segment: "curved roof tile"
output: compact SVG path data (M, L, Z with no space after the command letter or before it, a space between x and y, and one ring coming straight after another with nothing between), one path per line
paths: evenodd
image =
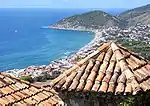
M67 70L62 74L51 82L50 86L58 90L72 92L70 91L83 92L88 92L107 93L113 93L114 95L121 94L132 94L134 95L142 91L146 91L150 89L150 65L146 60L134 53L128 50L120 45L115 44L115 43L111 41L107 43L105 43L97 50L96 51L80 61L75 65L71 68Z
M0 105L16 105L14 106L19 105L19 106L26 105L35 105L37 106L46 105L50 106L62 104L63 103L55 91L51 90L49 91L42 89L39 88L35 86L30 84L30 83L23 81L20 80L14 77L9 75L9 74L4 73L0 73Z

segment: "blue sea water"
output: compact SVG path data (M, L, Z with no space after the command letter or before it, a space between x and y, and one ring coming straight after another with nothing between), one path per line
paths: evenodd
M11 69L17 69L24 68L31 65L39 65L48 64L53 60L57 59L63 56L67 53L73 52L77 50L88 43L89 42L94 38L94 34L85 32L72 31L58 30L43 28L43 26L46 26L52 24L65 17L75 14L85 12L85 10L70 10L48 9L0 9L0 71L3 71Z
M94 34L92 33L73 31L57 30L45 28L45 26L47 26L55 23L59 20L72 15L82 13L93 10L99 10L97 9L40 9L36 8L34 9L12 8L14 9L8 8L10 9L2 9L1 7L0 12L0 71L4 71L12 69L17 69L24 68L31 65L43 65L48 64L53 60L57 59L68 54L76 51L85 45L89 42L94 38ZM123 9L103 9L103 11L107 12L113 15L119 14L121 12L125 10Z

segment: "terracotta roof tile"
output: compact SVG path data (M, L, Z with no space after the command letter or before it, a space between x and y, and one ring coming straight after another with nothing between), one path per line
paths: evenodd
M93 53L88 56L84 59L80 61L74 66L71 69L67 70L57 78L53 80L52 80L51 84L46 87L50 86L55 88L58 90L64 90L69 92L74 91L78 92L78 91L83 92L87 92L108 93L113 93L114 95L123 94L121 95L132 94L134 95L142 91L150 90L150 64L143 58L121 46L116 44L113 42L107 42L109 43L104 43L100 48Z
M62 102L58 95L54 92L50 90L51 91L49 91L42 89L30 84L30 83L23 81L20 80L9 75L5 73L0 73L0 106L3 105L17 105L21 106L34 105L38 105L43 104L45 105L49 103L50 104L53 106L53 105L60 104L60 102ZM53 99L53 98L57 98L58 99Z

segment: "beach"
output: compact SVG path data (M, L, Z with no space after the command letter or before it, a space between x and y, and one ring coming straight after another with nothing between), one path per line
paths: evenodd
M103 43L110 40L114 40L114 41L118 40L122 42L126 41L131 42L130 44L131 46L134 45L134 42L143 42L147 45L149 45L150 40L149 36L147 36L150 32L150 25L143 25L139 24L138 26L132 26L127 29L122 29L117 27L113 27L100 29L86 29L85 31L91 32L95 34L95 37L86 45L74 53L64 58L61 58L51 62L49 65L37 66L30 66L25 69L20 70L16 70L6 71L18 77L24 75L28 75L32 76L33 80L35 77L35 79L39 78L40 79L46 76L47 77L43 79L51 79L55 78L61 74L59 73L63 73L63 71L68 69L74 65L77 61L79 61L87 56L96 50ZM84 31L83 28L71 28L55 27L49 27L51 28L61 30L66 30ZM36 79L35 82L37 81ZM38 81L40 81L39 79Z
M7 72L17 77L24 76L30 76L28 75L32 76L32 78L37 80L37 77L42 77L42 74L44 78L45 76L45 74L49 76L50 79L56 78L57 76L65 70L71 67L78 61L82 59L91 53L99 47L100 45L104 40L104 38L102 38L102 33L97 30L92 30L92 34L93 32L95 36L93 40L92 38L92 41L85 46L81 48L77 51L68 56L66 56L62 58L56 59L58 60L51 61L49 65L35 66L30 66L24 69L20 69L8 70ZM54 28L52 29L65 30L69 30L80 31L84 31L84 30L76 29L64 29L58 28ZM91 31L89 30L85 30L86 31L87 31L91 33Z

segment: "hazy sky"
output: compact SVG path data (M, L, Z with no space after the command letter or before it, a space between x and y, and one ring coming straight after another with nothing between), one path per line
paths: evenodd
M0 8L9 8L13 7L18 8L22 8L20 7L25 8L25 7L32 8L30 7L38 8L42 7L47 8L132 8L140 6L147 4L149 4L150 2L150 0L0 0Z

